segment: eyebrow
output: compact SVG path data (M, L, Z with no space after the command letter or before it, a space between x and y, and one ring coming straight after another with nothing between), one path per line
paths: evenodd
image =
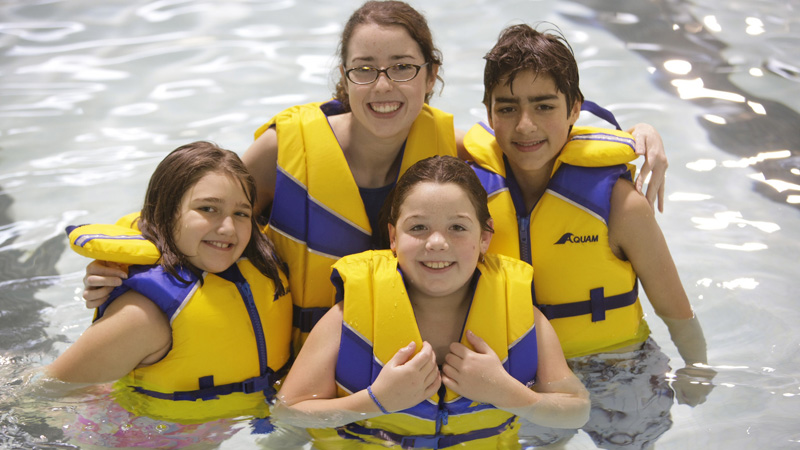
M544 95L527 97L528 102L534 103L552 100L557 100L558 96L555 94L546 94ZM495 97L495 103L505 103L520 104L520 97Z
M223 203L223 199L216 197L205 197L203 198L196 198L192 199L192 203L206 203L219 204ZM241 208L251 209L253 207L249 203L245 202L239 202L234 206Z
M447 220L465 219L471 222L473 221L469 213L460 213L455 215L447 217ZM415 220L420 220L429 219L430 216L423 215L411 215L405 218L404 221Z
M371 56L366 56L362 57L354 57L351 64L368 63L372 63L375 61L375 57ZM406 55L400 54L402 55L394 55L389 58L392 61L399 61L407 59L415 59L416 57L412 55Z

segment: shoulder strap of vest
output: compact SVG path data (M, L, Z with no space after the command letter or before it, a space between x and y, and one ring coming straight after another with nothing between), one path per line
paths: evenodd
M622 129L615 117L611 111L607 109L602 107L596 103L585 99L581 106L581 110L589 112L602 119L615 126L616 130L620 130Z
M629 176L630 173L626 165L618 165L607 167L582 167L563 164L552 177L547 189L548 193L555 195L583 209L607 225L610 212L610 204L611 192L615 184L620 177Z

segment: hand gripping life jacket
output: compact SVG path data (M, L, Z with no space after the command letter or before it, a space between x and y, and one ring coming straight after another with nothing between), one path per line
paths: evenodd
M422 349L422 340L396 259L389 251L374 251L346 257L334 264L331 278L337 289L337 299L344 299L343 324L335 377L340 397L365 389L374 382L383 366L401 348L415 340L418 349ZM515 416L492 406L462 397L443 386L438 394L409 409L344 426L334 431L310 430L315 437L315 446L324 445L325 438L334 434L351 441L395 448L446 448L455 446L470 448L519 448L516 439L517 424ZM531 301L531 267L523 262L498 255L486 254L484 263L479 263L473 281L472 300L460 342L471 348L464 334L468 329L485 340L497 354L508 372L523 384L530 385L534 381L537 368L537 345Z
M201 423L225 417L253 416L266 417L269 413L267 401L274 395L274 383L281 378L288 367L290 356L292 307L289 294L276 298L274 282L243 258L225 271L217 274L203 273L204 283L188 270L178 269L179 275L190 283L184 283L164 271L157 263L160 255L155 245L130 227L114 225L86 225L67 229L71 247L82 256L131 265L128 279L112 292L110 299L98 309L95 320L99 319L113 300L131 288L152 300L169 318L172 331L172 347L165 357L152 365L135 369L115 383L115 398L122 407L135 414L178 423ZM288 283L282 275L281 283Z
M342 256L372 249L372 232L359 191L343 153L328 121L328 117L345 112L337 100L296 106L281 112L256 132L256 138L270 127L275 127L278 135L278 163L275 191L267 232L279 254L289 267L289 282L295 307L294 322L296 351L302 344L311 328L333 304L334 294L328 279L331 265ZM413 123L403 150L401 165L398 176L419 160L436 155L456 155L455 139L452 116L425 104L417 119Z
M567 143L557 158L547 189L532 211L527 211L518 186L489 127L479 123L465 135L465 146L475 162L473 167L489 194L489 209L496 225L489 251L529 261L534 267L534 300L555 329L567 358L612 350L643 341L650 335L638 298L637 278L630 263L619 259L613 253L608 242L608 224L611 190L620 177L631 179L635 168L627 163L635 158L633 138L625 132L589 127L574 127Z

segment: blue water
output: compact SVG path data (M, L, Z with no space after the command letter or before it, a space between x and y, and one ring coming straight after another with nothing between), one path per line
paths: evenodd
M579 61L585 96L612 109L624 126L647 121L662 133L670 163L665 213L658 215L686 289L705 330L711 364L717 373L705 403L695 407L676 404L672 409L673 427L658 440L657 448L800 448L800 310L797 306L800 205L800 9L798 0L698 1L662 0L442 1L410 2L426 14L444 58L444 87L431 103L455 115L456 126L465 129L482 117L482 55L490 48L501 28L512 23L545 20L558 24L572 44ZM207 138L242 153L252 140L252 132L276 112L298 103L327 99L332 91L337 40L342 25L359 1L182 1L7 0L0 3L0 409L0 448L53 448L69 445L62 428L88 393L59 400L33 389L29 371L51 361L89 325L90 315L79 296L85 260L67 251L63 230L67 224L110 221L139 207L150 172L169 150L189 141ZM662 324L645 304L654 337L678 368L680 359ZM240 449L256 442L244 425L242 431L221 446ZM567 448L595 448L582 433Z

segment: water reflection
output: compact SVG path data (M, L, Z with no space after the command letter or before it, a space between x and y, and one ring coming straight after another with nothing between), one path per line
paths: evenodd
M610 2L598 0L575 0L589 8L581 13L562 13L578 23L605 28L626 43L629 49L636 52L652 64L653 82L661 89L702 107L705 112L697 121L707 132L712 143L722 150L744 157L767 151L785 150L789 155L779 159L762 159L753 164L755 170L762 172L765 183L756 185L756 190L774 200L792 205L799 205L795 195L800 188L800 177L795 171L800 165L800 135L797 131L800 114L782 103L765 98L741 88L731 80L733 75L751 70L744 58L725 58L726 45L714 35L724 30L714 14L696 18L692 11L703 7L687 2L663 0L648 2L633 0ZM749 36L762 36L762 41L779 51L759 51L756 56L770 55L762 64L765 69L790 81L798 81L798 70L780 59L784 52L781 45L763 38L763 24L759 19L747 18L744 31ZM773 19L777 25L789 26L793 6L775 4Z

